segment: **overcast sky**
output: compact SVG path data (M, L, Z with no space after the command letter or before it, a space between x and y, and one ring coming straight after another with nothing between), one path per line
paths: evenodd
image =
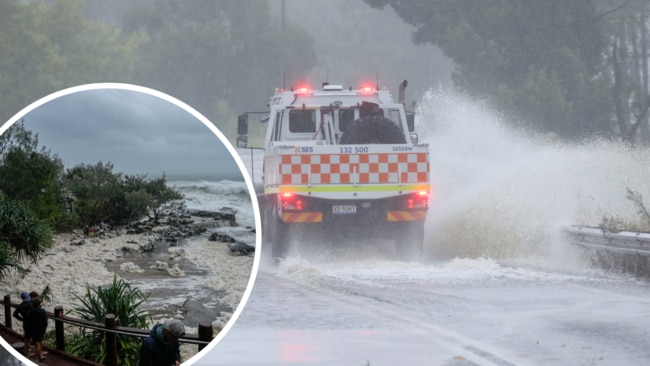
M87 90L65 95L41 105L24 116L25 128L39 134L39 147L44 146L60 156L66 168L82 163L94 164L100 161L113 163L115 172L131 174L146 174L150 177L156 177L164 172L171 178L176 175L198 175L226 179L243 179L237 163L223 143L209 128L187 111L164 99L139 91L109 88L103 89Z

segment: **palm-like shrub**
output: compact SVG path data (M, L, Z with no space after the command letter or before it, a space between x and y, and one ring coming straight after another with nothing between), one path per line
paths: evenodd
M104 324L106 314L114 314L116 318L116 325L137 328L147 328L147 313L137 308L148 298L137 288L132 288L129 283L114 276L112 284L107 287L100 287L95 289L87 288L84 296L74 295L83 304L71 310L82 319ZM71 347L70 352L81 357L94 360L99 363L104 363L106 356L105 334L100 331L83 329L78 333L74 334L70 340ZM118 351L118 365L137 365L141 340L137 337L117 335Z
M0 281L14 269L21 275L27 274L28 270L23 267L22 261L29 258L34 264L47 249L51 242L51 233L49 227L35 216L22 202L7 199L4 194L0 191Z

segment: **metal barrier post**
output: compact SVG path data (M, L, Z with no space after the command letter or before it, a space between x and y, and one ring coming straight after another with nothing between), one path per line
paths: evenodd
M213 329L211 324L207 323L199 323L198 332L198 336L199 340L204 341L210 342L212 340L213 336ZM201 344L198 346L198 350L200 351L206 346Z
M115 333L109 332L104 332L106 341L106 355L105 366L117 366L117 337ZM111 314L107 314L105 317L105 329L115 329L116 323L115 315Z
M61 351L65 351L65 347L64 324L61 319L63 316L63 306L57 306L54 308L55 324L55 331L56 349Z
M11 303L11 299L10 295L5 295L4 298L4 304L5 322L5 326L10 329L12 329L12 320Z

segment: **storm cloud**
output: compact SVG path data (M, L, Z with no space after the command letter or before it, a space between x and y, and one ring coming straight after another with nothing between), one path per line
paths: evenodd
M224 179L241 179L241 172L235 160L223 143L214 133L192 114L179 106L157 96L133 90L106 88L81 91L61 96L32 110L22 117L26 128L38 134L39 146L43 146L59 156L67 168L83 163L94 164L99 161L113 163L115 171L131 174L146 174L150 176L160 176L164 171L168 176L181 175L203 176Z

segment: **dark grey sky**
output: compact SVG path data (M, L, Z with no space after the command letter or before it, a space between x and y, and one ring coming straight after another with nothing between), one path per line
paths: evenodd
M220 139L198 119L188 111L156 95L152 95L139 90L128 90L119 88L104 88L81 91L61 96L34 109L24 116L25 127L39 134L39 146L45 146L61 158L66 168L82 163L93 164L99 161L114 163L114 171L130 174L147 174L152 178L165 172L170 177L180 174L206 176L224 179L241 179L241 172L235 160Z

